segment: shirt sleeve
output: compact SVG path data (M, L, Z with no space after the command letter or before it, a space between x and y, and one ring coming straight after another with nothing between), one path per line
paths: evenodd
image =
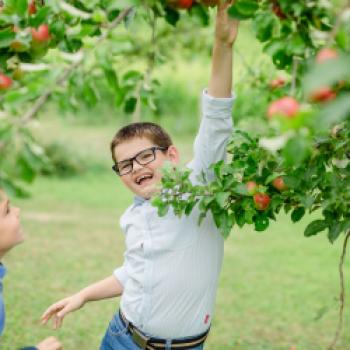
M115 269L113 273L114 275L117 279L122 285L124 287L129 277L127 273L126 268L123 264L122 266Z
M197 178L203 170L208 180L212 180L214 175L212 171L209 170L210 165L221 160L225 160L226 154L226 147L233 130L232 108L235 98L234 94L231 98L215 98L209 95L205 89L202 94L201 109L201 120L199 130L194 143L194 157L186 166L192 170L190 179L194 183L198 182L196 178Z

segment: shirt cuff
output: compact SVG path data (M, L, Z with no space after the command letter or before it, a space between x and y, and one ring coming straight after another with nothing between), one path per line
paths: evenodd
M222 98L217 98L212 96L208 94L207 89L204 89L202 95L202 109L203 115L212 118L221 118L224 116L231 117L231 112L234 101L237 98L233 92L230 97Z
M128 279L128 275L126 271L124 266L123 266L114 270L113 274L122 285L124 287Z

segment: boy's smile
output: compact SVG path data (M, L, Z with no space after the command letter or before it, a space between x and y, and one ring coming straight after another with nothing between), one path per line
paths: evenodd
M157 190L157 184L160 183L161 177L161 172L160 170L165 161L169 161L175 165L179 163L179 155L175 146L171 145L167 150L159 149L152 141L145 137L136 137L129 140L124 141L115 147L114 153L119 165L119 170L122 171L125 164L129 163L128 160L132 159L132 170L124 175L120 176L123 183L135 194L144 198L149 199ZM143 165L139 162L144 163L148 163Z

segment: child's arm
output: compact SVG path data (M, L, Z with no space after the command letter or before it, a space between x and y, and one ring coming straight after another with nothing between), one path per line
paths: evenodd
M54 317L53 321L55 330L61 326L61 325L65 316L69 313L79 309L84 306L84 304L90 301L95 301L114 297L122 295L123 290L123 286L114 275L112 275L85 288L73 295L57 302L50 306L44 313L41 318L42 323L45 324L48 322L51 317Z
M215 98L227 98L231 97L232 81L233 54L232 53L233 45L236 39L238 31L238 22L229 17L227 13L228 8L234 1L227 1L219 0L222 2L218 6L217 11L215 31L215 38L212 56L212 66L211 75L208 87L208 94Z
M202 100L202 117L200 127L194 145L194 158L187 166L193 170L191 177L191 181L196 183L196 178L203 170L207 176L207 180L211 180L213 176L213 172L208 170L211 164L225 159L227 142L232 133L233 124L231 114L232 110L233 98L231 94L232 84L232 79L233 57L232 53L233 45L236 39L238 30L238 22L230 18L227 13L227 9L232 3L232 1L225 1L218 5L216 20L215 35L212 57L212 67L210 79L207 91L203 93Z

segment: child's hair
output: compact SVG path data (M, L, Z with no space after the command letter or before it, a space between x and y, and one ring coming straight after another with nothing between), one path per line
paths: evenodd
M112 139L110 147L113 161L117 164L117 160L114 153L114 150L116 146L125 141L137 137L141 138L143 137L147 138L156 145L162 147L167 148L173 144L171 138L165 130L160 126L154 123L148 122L138 122L129 124L121 128Z

